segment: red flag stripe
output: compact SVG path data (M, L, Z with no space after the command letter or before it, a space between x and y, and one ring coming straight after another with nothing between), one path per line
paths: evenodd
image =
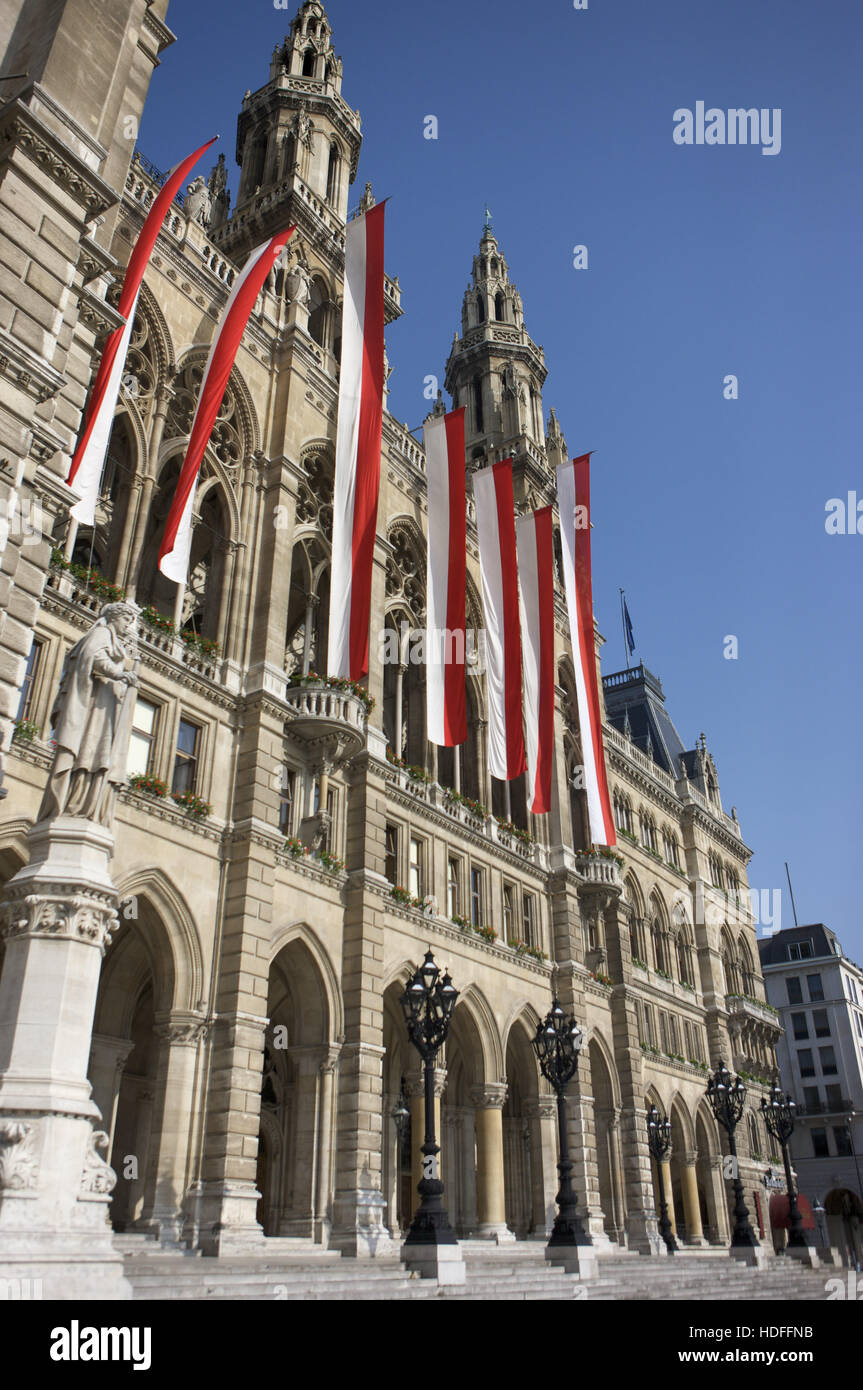
M548 507L535 512L535 533L539 619L539 681L538 754L532 811L546 814L550 809L554 738L554 706L555 684L554 651L554 596L552 507Z
M362 379L357 450L352 542L352 579L350 625L350 678L358 681L368 672L372 574L379 491L383 396L384 318L383 291L384 269L384 203L379 203L365 215L366 247Z
M455 642L455 651L462 659L447 660L445 668L445 728L449 747L464 742L467 737L465 672L464 668L466 604L466 484L465 461L465 407L460 407L445 416L450 509L449 552L446 627L448 644Z
M522 699L521 674L520 627L518 612L517 564L514 522L514 502L511 459L494 465L504 607L504 643L506 682L507 775L510 780L523 772L526 766L521 713Z
M526 767L521 709L521 663L519 607L515 537L512 461L508 459L475 472L473 480L476 510L485 621L489 767L491 775L509 781L524 772Z
M185 521L184 534L188 527L193 494L202 458L224 395L230 373L246 326L256 300L272 267L294 230L293 226L282 231L251 253L246 265L235 283L209 354L186 454L167 521L159 555L159 569L177 583L186 583L188 556L177 543L181 521Z
M172 170L150 208L129 260L118 305L118 312L126 319L135 303L146 268L166 214L185 178L192 167L218 137L213 137ZM104 403L113 365L125 331L122 326L114 330L107 339L86 412L84 424L66 481L72 485L84 459L89 441L101 407Z

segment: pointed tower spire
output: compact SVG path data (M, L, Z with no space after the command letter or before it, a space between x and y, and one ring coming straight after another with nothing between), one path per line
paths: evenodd
M547 374L542 348L533 342L525 326L521 298L509 275L508 267L492 227L490 210L486 206L484 224L477 254L473 258L471 277L463 297L461 335L454 340L446 368L445 385L453 398L453 406L466 406L466 444L468 459L479 465L512 455L516 502L522 505L532 490L543 499L548 494L552 481L546 455L543 422L542 388Z

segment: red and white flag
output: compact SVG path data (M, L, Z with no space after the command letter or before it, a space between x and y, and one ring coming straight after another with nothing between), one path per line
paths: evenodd
M467 739L465 676L466 545L465 407L444 414L432 416L424 425L428 510L426 671L428 739L440 746L456 746Z
M167 520L159 554L159 569L170 580L183 585L187 582L192 530L193 505L200 465L225 393L229 376L249 318L265 280L294 230L292 225L253 250L241 272L235 280L208 355L186 453Z
M372 574L379 491L384 372L384 201L348 223L346 231L345 274L334 493L330 613L327 674L359 681L368 672Z
M81 496L70 509L70 514L82 525L93 525L101 480L142 280L165 216L191 168L218 137L214 137L171 170L148 213L129 260L118 307L126 323L112 331L106 342L85 415L84 423L66 481Z
M502 780L511 780L523 773L526 767L522 722L522 692L520 634L512 461L507 459L475 472L474 484L486 642L485 658L488 699L488 741L490 774Z
M554 744L555 666L554 659L554 588L552 507L546 507L516 520L516 534L522 643L526 745L529 781L533 799L530 808L533 813L540 814L550 811Z
M557 468L558 496L564 577L571 635L591 840L593 844L614 846L616 838L607 781L602 736L594 632L591 567L589 453Z

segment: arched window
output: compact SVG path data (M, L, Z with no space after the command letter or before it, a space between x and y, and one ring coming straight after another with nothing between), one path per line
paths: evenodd
M727 932L724 928L721 937L721 955L725 980L726 995L741 995L741 980L734 945Z
M649 813L642 812L640 817L641 823L641 837L642 845L653 853L656 853L656 832L655 823Z
M314 77L315 67L317 55L314 47L310 47L305 50L303 59L302 76L307 77Z
M311 284L308 329L310 336L322 347L326 348L327 313L329 297L325 283L318 277L314 277Z
M482 297L479 293L476 297L477 323L482 324L485 320L485 305Z
M334 204L338 201L340 166L340 156L338 146L334 143L330 146L327 180L327 190L326 197L328 202Z
M484 420L483 401L482 378L477 375L473 380L474 425L476 433L480 434L484 433Z
M495 318L499 321L504 321L505 317L505 301L503 293L498 291L495 297Z

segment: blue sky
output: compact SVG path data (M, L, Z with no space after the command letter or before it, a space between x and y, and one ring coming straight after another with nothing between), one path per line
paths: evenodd
M859 839L861 760L853 723L861 684L860 570L863 535L826 535L826 502L863 487L860 457L860 73L863 68L863 12L856 0L590 0L587 12L564 0L415 4L331 0L327 10L344 66L343 95L363 116L364 143L355 194L371 179L378 198L389 195L386 268L400 277L405 315L387 332L393 414L415 427L427 412L422 379L443 371L488 201L499 241L524 302L526 323L550 366L543 405L556 407L572 454L593 449L594 603L607 646L604 671L623 666L617 587L626 588L641 660L662 678L670 711L688 747L703 728L717 763L724 806L736 805L746 841L755 849L749 880L759 890L782 890L782 926L793 925L783 866L789 860L800 921L826 921L853 957L863 960L863 922L853 886ZM244 91L266 82L270 52L294 15L265 0L171 0L167 18L178 39L155 73L139 141L143 153L164 169L217 129L233 172L236 116ZM781 153L768 157L754 146L677 146L672 113L702 100L709 108L781 108ZM722 399L726 374L739 378L739 400ZM589 269L573 270L573 246L588 247ZM423 139L423 119L438 116L439 140ZM728 634L740 640L737 660L723 659Z

